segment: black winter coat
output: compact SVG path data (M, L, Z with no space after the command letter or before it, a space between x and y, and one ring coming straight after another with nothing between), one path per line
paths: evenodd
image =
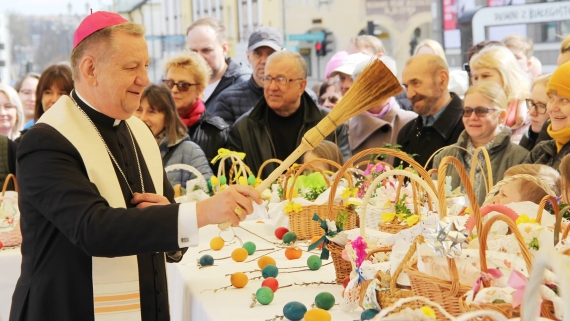
M464 129L464 125L462 121L462 101L456 94L450 93L452 99L446 108L433 125L424 127L423 122L423 118L420 116L406 124L400 131L397 140L397 144L402 146L401 150L409 154L417 154L414 158L418 163L428 169L432 168L433 158L427 166L426 163L433 153L443 147L457 143L459 136ZM395 159L394 164L396 166L400 164L400 159Z
M228 144L228 148L233 151L244 152L246 155L244 161L253 173L257 173L262 163L267 160L272 158L276 158L276 146L272 143L270 130L268 122L268 105L263 97L253 109L239 118L231 129ZM329 113L328 109L316 105L311 98L306 91L301 98L301 104L305 105L303 126L296 138L297 145L300 145L303 135ZM336 143L340 150L343 156L345 161L349 159L351 155L346 127L341 125L325 139ZM267 177L277 166L274 164L269 164L264 168L263 177Z
M228 140L229 130L229 126L219 117L212 115L205 110L198 122L188 128L189 139L201 147L214 173L216 173L218 165L211 164L211 160L218 154L218 148L225 148Z
M547 165L559 171L559 166L563 157L570 153L570 143L566 143L558 153L556 145L555 140L547 140L539 143L535 146L522 163L533 164L540 164Z
M238 83L245 82L249 79L252 72L249 66L239 63L231 58L228 57L226 60L228 67L225 72L220 81L213 92L208 98L205 102L206 110L213 114L219 95L229 87L233 85Z
M238 83L228 88L218 96L217 102L213 112L214 115L222 118L228 125L232 126L237 120L240 117L254 107L264 95L264 88L257 85L252 75L248 81ZM311 97L317 104L317 95L311 90L306 87L306 91Z

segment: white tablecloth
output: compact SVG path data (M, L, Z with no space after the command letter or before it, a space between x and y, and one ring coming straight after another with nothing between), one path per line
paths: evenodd
M200 250L209 249L209 241L219 234L217 226L208 226L200 230L200 246L189 249L181 263L175 264L168 264L169 292L172 321L198 320L202 321L217 320L265 320L273 318L277 315L282 315L283 306L290 301L300 301L310 310L316 295L321 292L329 292L335 296L337 304L341 299L342 285L319 285L301 286L295 285L277 290L272 304L265 306L258 303L251 309L252 296L261 285L263 279L250 280L246 287L241 289L231 288L214 292L205 290L218 288L230 285L230 277L224 275L239 272L258 270L257 260L247 263L237 263L230 259L215 261L216 266L199 269L196 262L203 254L211 254L215 259L230 256L232 251L240 245L238 243L228 246L219 251L209 251L198 253ZM300 270L304 268L281 270L277 278L280 286L303 282L334 281L335 275L333 263L315 271L305 271L293 273L283 273L281 272ZM306 259L314 253L304 253L300 259L288 260L282 251L268 254L276 260L278 268L293 267L306 267ZM262 224L249 221L242 223L242 226L272 241L279 241L274 236L270 224ZM275 246L239 228L234 228L235 232L244 242L251 241L255 243L258 249L274 248ZM329 310L333 321L360 320L361 309L351 313L342 312L338 305ZM259 257L267 252L256 252L245 261ZM261 276L260 272L246 274L251 277ZM322 264L333 261L330 259Z
M7 249L0 250L0 321L8 321L12 298L16 283L19 277L21 268L21 255L20 248L13 248Z

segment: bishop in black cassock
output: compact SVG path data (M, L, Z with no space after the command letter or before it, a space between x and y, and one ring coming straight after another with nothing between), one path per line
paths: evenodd
M131 210L137 204L131 204L132 196L127 183L134 192L142 192L135 151L138 154L146 193L155 193L155 188L138 144L156 142L137 142L135 150L126 123L106 116L83 102L74 91L72 97L93 122L124 173L127 181L114 165L115 173L108 173L118 178L127 209L115 209L110 207L89 178L81 157L75 147L55 129L46 124L38 123L27 132L20 143L17 155L18 162L19 202L23 235L22 252L22 271L13 296L10 321L27 320L94 320L92 277L92 256L113 257L144 253L137 256L138 261L141 311L142 320L169 320L169 312L164 253L178 250L177 233L178 204ZM164 175L164 195L174 204L172 187Z

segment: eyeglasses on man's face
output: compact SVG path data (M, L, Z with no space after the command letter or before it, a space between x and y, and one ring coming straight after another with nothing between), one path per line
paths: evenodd
M303 78L289 79L282 77L282 76L278 77L265 76L261 78L262 81L265 86L270 86L273 80L279 86L284 86L288 84L290 82L295 81L304 80Z
M170 89L171 89L175 86L176 86L179 92L184 92L188 91L191 86L193 86L198 85L194 83L194 84L182 81L178 82L174 82L173 80L167 79L163 79L162 82Z
M547 110L547 108L546 104L540 103L533 103L535 102L531 99L526 99L526 104L529 111L530 113L534 107L534 109L535 109L538 114L545 114Z
M484 117L490 112L496 110L495 108L491 108L481 107L472 108L466 107L468 108L463 108L463 117L466 118L470 117L473 113L474 111L476 115L478 117Z

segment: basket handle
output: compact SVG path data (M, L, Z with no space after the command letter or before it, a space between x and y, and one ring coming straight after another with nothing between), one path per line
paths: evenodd
M467 194L474 217L478 231L482 229L482 224L481 219L480 208L474 192L473 186L469 180L465 169L460 160L452 156L446 156L441 161L438 170L438 195L440 204L446 204L445 179L448 165L453 165L456 169L459 175L461 182L464 186ZM440 220L447 216L447 206L440 206Z
M263 162L261 166L260 166L257 174L257 178L261 179L263 171L263 170L268 164L273 163L282 164L282 160L276 159L277 158L272 158Z
M536 217L536 221L540 224L545 206L548 204L549 200L553 207L555 217L558 217L560 210L557 201L555 197L551 195L547 195L542 198L542 199L539 204L538 212Z
M390 289L391 293L395 292L397 288L397 280L399 276L403 270L405 263L409 261L415 253L417 248L417 243L423 243L424 239L423 235L419 235L417 236L416 236L412 244L407 252L405 256L402 260L391 278L390 283Z
M417 199L420 191L418 184L414 181L413 180L409 183L411 184L413 204L414 208L414 212L417 213L419 212L419 208L418 201ZM402 186L403 188L405 178L403 176L399 176L398 179L398 186L396 190L395 200L398 201L400 198L401 192ZM430 199L428 194L428 204L429 210L433 210L431 202L431 197ZM412 171L410 170L412 169L408 168L404 170L407 170Z
M326 159L316 158L308 162L299 166L296 171L293 177L293 181L292 182L291 187L288 187L287 179L284 188L284 192L286 195L282 196L286 199L292 200L293 192L297 180L300 175L307 169L312 169L318 171L323 177L326 183L327 188L330 187L330 181L325 174L322 169L319 168L314 165L317 162L323 162L331 165L341 167L336 163Z
M1 197L4 197L8 187L9 181L12 180L14 184L14 188L17 193L18 191L18 184L15 175L11 174L8 174L5 179L4 184L2 190Z
M563 234L562 238L560 239L559 240L561 229L561 225L563 216L570 210L570 206L566 206L560 210L557 216L556 215L556 220L554 228L554 245L558 244L560 240L563 240L567 238L569 234L570 230L570 225L569 223L567 227Z
M225 173L225 161L229 158L232 162L232 168L236 166L240 166L241 170L241 172L246 179L247 179L247 167L244 163L239 157L234 154L228 154L227 156L223 157L219 160L220 164L218 168L218 172L217 175L219 178L222 174L222 172ZM229 186L231 181L231 177L228 177L228 184Z
M438 199L434 191L427 182L428 180L431 181L425 170L419 173L421 177L409 171L405 170L390 170L385 172L380 175L372 182L367 190L365 195L363 199L363 206L362 211L360 215L360 221L365 223L366 219L366 212L369 201L373 192L380 183L386 178L393 175L400 175L408 177L410 180L415 181L420 184L420 185L428 194L434 200ZM366 231L365 231L366 225L361 223L360 230L360 234L364 239ZM438 209L441 210L441 203L438 204Z
M338 185L342 176L344 176L348 169L354 167L354 163L359 161L362 158L368 155L375 154L385 154L396 157L408 163L412 167L419 173L426 174L421 177L429 177L426 170L418 163L408 155L406 153L386 148L372 148L360 152L354 155L342 166L334 180L331 186L331 192L329 196L329 204L333 204L334 200L334 196ZM425 182L435 191L435 186L431 178ZM329 205L329 217L333 215L333 207Z
M487 238L491 228L493 224L497 221L502 221L506 223L509 227L516 238L518 244L521 250L522 256L530 274L532 267L533 256L529 250L526 246L523 238L517 226L513 220L505 215L497 215L492 217L485 223L483 228L480 233L479 238L479 244L480 242L479 250L481 271L487 273L488 269L485 255L487 244Z
M381 320L389 314L400 309L404 304L414 302L421 302L426 304L439 310L439 312L443 315L449 320L454 320L455 318L451 315L440 305L422 296L411 296L413 297L403 298L398 300L394 304L387 308L381 310L377 316L377 320Z

